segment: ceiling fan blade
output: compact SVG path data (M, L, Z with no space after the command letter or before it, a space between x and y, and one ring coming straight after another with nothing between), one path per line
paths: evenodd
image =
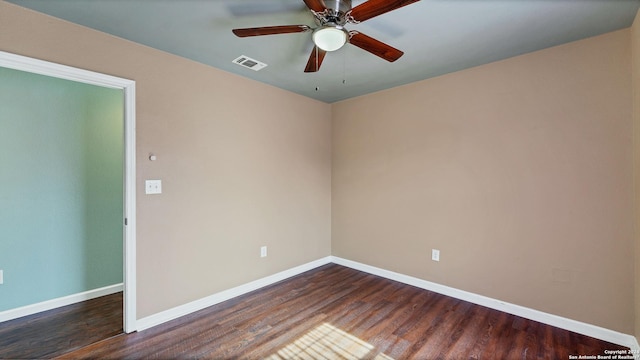
M321 0L304 0L304 2L307 6L310 9L316 12L322 12L327 9L326 8L324 4Z
M349 32L350 38L349 42L354 45L360 48L384 59L390 62L394 62L404 54L403 52L399 50L368 36L363 34L356 31Z
M233 29L232 31L236 36L241 37L259 36L268 35L305 32L311 30L310 26L304 25L285 25L283 26L274 26L251 28Z
M317 72L319 69L321 65L326 54L326 51L325 51L321 49L314 45L314 49L312 51L308 61L305 69L304 72Z
M418 1L420 0L369 0L352 9L350 13L351 17L357 22L362 22L385 13L389 12Z

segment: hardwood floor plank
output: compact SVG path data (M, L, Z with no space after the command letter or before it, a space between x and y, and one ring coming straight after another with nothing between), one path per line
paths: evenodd
M368 359L378 360L439 358L444 359L501 359L512 358L533 359L568 358L569 354L602 355L605 349L614 350L622 347L459 300L333 264L329 264L284 281L142 332L115 337L60 356L64 359L146 359L179 358L226 359Z
M458 301L444 312L435 317L427 331L427 339L413 356L418 359L426 359L441 358L450 350L457 340L453 335L457 333L456 328L460 322L465 318L457 311L461 305L464 312L474 305L466 302Z
M455 331L460 332L460 334L455 346L451 347L445 355L446 358L456 359L469 358L478 358L473 356L473 350L476 344L481 343L483 338L484 324L486 324L489 313L478 307L472 307L469 312L465 315L468 320L459 324Z
M0 359L34 359L54 357L116 335L122 333L123 306L122 292L79 303L0 323Z

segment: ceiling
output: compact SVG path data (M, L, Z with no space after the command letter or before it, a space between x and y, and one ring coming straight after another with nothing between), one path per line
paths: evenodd
M404 56L391 64L350 44L337 51L328 53L318 73L303 72L313 46L310 32L242 38L232 35L233 28L304 24L315 27L314 19L302 0L8 0L6 1L206 64L233 73L329 103L464 69L631 26L640 4L640 0L423 0L358 24L348 24L347 28L366 34L405 52ZM267 67L257 72L232 63L241 54L266 63ZM366 0L353 0L354 8Z

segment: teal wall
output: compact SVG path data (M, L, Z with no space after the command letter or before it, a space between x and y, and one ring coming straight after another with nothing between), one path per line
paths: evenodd
M124 145L123 94L121 90L110 89L13 70L0 68L0 269L4 269L4 284L0 286L0 311L11 309L122 282L123 274L123 157Z

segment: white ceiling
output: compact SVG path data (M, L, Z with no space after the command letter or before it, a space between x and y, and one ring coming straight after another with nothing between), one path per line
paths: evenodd
M318 73L303 73L312 46L310 32L245 38L238 38L231 33L232 28L304 24L315 27L314 19L301 0L7 0L13 3L181 56L246 77L329 103L436 76L631 26L640 4L640 0L423 0L356 25L350 23L347 28L361 32L404 51L405 55L394 63L389 63L354 46L348 45L333 53L328 53ZM258 72L235 65L231 61L242 54L266 63L268 67ZM353 0L354 8L365 0Z

